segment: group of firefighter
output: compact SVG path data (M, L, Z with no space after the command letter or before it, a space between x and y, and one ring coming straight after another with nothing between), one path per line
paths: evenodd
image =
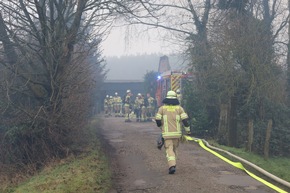
M108 94L104 100L104 107L105 117L113 116L118 117L125 117L125 122L131 122L134 118L138 122L143 122L150 121L154 118L156 111L156 100L149 94L151 93L147 93L146 96L140 93L139 92L135 98L133 98L133 94L131 90L127 90L126 95L122 97L118 95L117 91L114 96L109 96Z
M133 117L134 114L137 122L154 121L159 128L161 129L161 133L157 141L157 146L159 150L164 146L166 154L168 167L168 173L173 175L176 171L176 160L177 150L178 146L183 134L181 127L182 125L187 136L191 134L189 119L187 114L184 110L180 103L182 102L182 99L179 88L176 92L171 90L167 92L166 97L162 101L163 105L157 108L156 101L148 92L145 96L140 93L139 92L134 100L133 95L131 91L129 90L126 91L126 95L122 98L116 92L114 97L107 95L104 101L105 116L113 116L113 112L117 118L117 116L125 117L125 122L130 122Z

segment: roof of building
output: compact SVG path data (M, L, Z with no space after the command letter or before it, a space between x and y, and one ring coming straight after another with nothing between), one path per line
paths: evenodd
M123 80L119 79L121 80L106 80L103 82L108 83L135 83L136 82L137 83L144 82L144 80Z

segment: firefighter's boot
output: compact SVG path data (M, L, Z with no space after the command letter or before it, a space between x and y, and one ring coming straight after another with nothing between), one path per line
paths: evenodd
M169 174L174 174L176 170L176 167L175 166L171 166L169 169Z

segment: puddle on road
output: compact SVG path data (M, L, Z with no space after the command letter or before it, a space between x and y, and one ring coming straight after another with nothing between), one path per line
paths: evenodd
M118 138L122 136L123 134L120 132L112 132L108 133L105 133L104 135L106 139Z
M217 181L218 183L226 185L242 186L245 187L251 187L251 189L257 189L256 185L257 186L259 186L262 184L259 182L254 180L250 177L249 176L245 176L235 175L230 172L224 171L220 171L220 175L221 174Z
M161 133L161 131L156 132L155 130L154 132L150 132L150 134L156 135L160 135Z
M146 181L142 179L137 179L139 180L135 180L134 183L135 186L144 186L146 183Z
M125 141L121 139L111 139L108 141L115 143L119 143Z
M225 171L219 171L220 174L225 175L234 175L234 173L233 172Z
M120 132L109 132L111 133L106 133L104 134L104 138L108 140L113 143L119 143L124 141L123 139L119 139L124 135Z
M151 132L153 132L159 129L157 128L143 128L142 131Z

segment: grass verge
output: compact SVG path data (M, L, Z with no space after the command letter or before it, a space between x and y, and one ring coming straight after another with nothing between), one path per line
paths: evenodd
M16 187L11 187L4 192L11 193L58 193L75 193L79 192L84 193L104 193L108 192L111 186L111 180L110 182L111 175L107 159L103 153L100 143L97 138L96 131L96 120L94 120L90 126L88 130L89 134L84 137L89 137L86 142L90 141L82 148L86 148L77 156L71 156L65 159L60 161L52 166L47 167L38 174L29 179Z
M280 157L272 157L266 160L261 156L250 152L248 152L243 148L236 148L220 145L217 143L213 141L208 141L210 144L214 146L227 151L238 156L247 160L274 175L286 181L290 182L290 167L289 169L290 158ZM225 156L228 157L230 156L222 154Z

